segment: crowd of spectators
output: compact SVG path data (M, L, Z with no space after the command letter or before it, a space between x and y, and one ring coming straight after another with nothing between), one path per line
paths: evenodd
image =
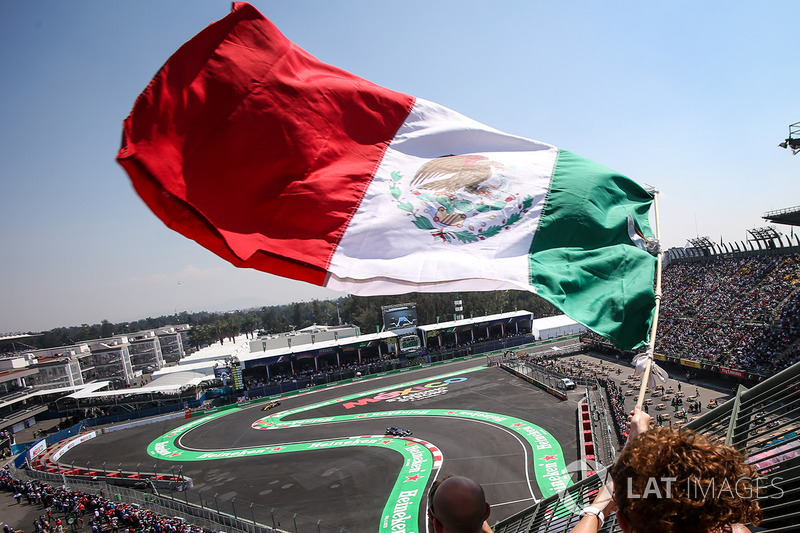
M625 398L624 393L620 387L610 378L605 381L607 395L609 402L610 415L612 416L618 436L623 443L627 437L627 417L628 413L625 408Z
M797 361L792 356L792 347L800 337L800 255L796 253L790 255L738 258L719 258L702 262L671 264L664 270L662 312L657 340L657 351L690 359L708 359L725 366L763 373L770 373L784 368Z
M429 339L429 343L426 349L427 353L434 354L451 350L471 347L494 341L506 341L521 337L528 337L532 334L529 332L510 332L504 335L497 333L487 337L478 334L474 340L466 332L462 332L458 337L458 343L455 342L455 335L444 342L439 346L438 341L433 338Z
M0 470L0 489L12 494L19 505L37 506L42 510L39 518L33 521L29 530L21 530L37 533L60 533L77 530L98 533L110 532L117 533L210 533L210 530L187 524L181 518L163 516L149 510L140 508L136 505L113 501L101 495L96 495L54 487L40 481L21 481L11 476L7 466ZM72 517L75 524L68 524L68 517Z
M656 352L672 357L706 361L718 365L766 375L779 371L800 360L800 253L790 255L751 257L718 257L699 262L674 262L666 266L663 273L661 311L656 339Z

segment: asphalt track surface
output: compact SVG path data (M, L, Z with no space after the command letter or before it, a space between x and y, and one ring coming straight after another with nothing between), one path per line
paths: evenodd
M250 503L283 510L359 533L371 533L390 529L384 512L408 460L395 450L378 446L323 447L308 451L192 461L187 456L223 450L262 449L290 449L292 443L324 442L373 436L384 443L383 435L387 425L410 429L415 437L441 451L440 468L419 475L426 490L435 478L457 473L480 482L492 507L491 524L529 507L546 494L534 470L543 453L513 432L490 420L437 416L438 410L490 413L527 421L549 433L560 445L564 463L577 460L576 411L579 392L573 392L565 403L497 367L486 368L483 357L467 361L426 368L280 399L281 405L265 413L262 403L233 411L196 426L181 434L171 431L189 422L183 418L103 434L69 450L59 462L98 469L114 470L168 473L180 469L193 480L193 488L179 497L197 501L197 492L203 492L205 502L216 494L220 502L234 499L242 510ZM167 434L181 453L168 461L148 452L148 445ZM283 417L284 428L264 431L252 427L260 420L322 403L326 405ZM419 490L417 521L408 531L426 531L425 496ZM389 400L374 401L378 391L407 391ZM292 420L323 419L320 423L291 427ZM423 385L412 391L406 384L413 381ZM352 397L373 399L359 405ZM444 384L442 375L459 376ZM408 415L411 409L425 414ZM350 402L333 400L351 398ZM438 385L427 389L424 384Z

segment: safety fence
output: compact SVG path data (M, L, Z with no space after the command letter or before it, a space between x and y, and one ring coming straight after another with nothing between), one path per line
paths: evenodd
M594 378L584 378L564 375L552 368L517 359L512 359L507 356L501 363L501 367L562 400L566 400L566 395L553 387L561 379L567 377L585 387L586 404L593 437L594 449L589 453L592 461L598 461L603 464L611 464L615 457L615 443L619 441L614 435L614 431L608 419L609 407L606 403L605 396L607 381ZM587 421L580 420L578 424L579 428L579 436L589 428L584 427Z

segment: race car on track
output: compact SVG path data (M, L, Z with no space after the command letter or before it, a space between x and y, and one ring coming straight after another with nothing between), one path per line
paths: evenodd
M280 405L280 402L276 401L275 401L267 403L263 408L262 406L262 411L267 411L271 409Z
M385 432L386 435L394 436L399 437L407 437L412 435L412 432L408 430L394 427L388 427Z

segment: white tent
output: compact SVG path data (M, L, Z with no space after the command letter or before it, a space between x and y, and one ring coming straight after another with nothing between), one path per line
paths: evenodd
M577 334L586 331L586 327L565 315L555 315L557 316L546 317L532 320L532 332L537 340L548 339L568 335Z

